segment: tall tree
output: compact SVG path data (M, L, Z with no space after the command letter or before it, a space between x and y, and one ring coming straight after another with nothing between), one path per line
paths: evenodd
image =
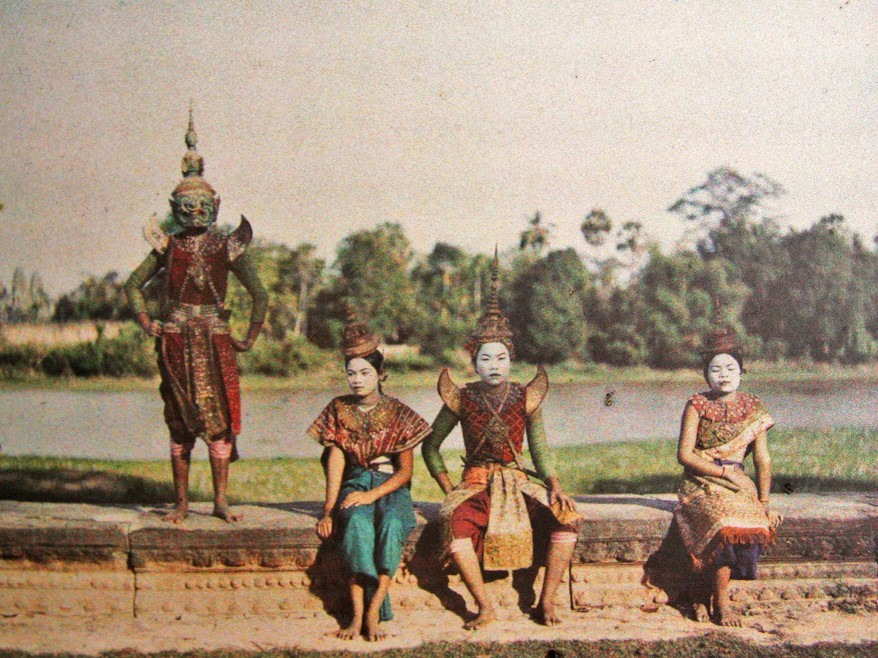
M793 231L782 240L789 260L787 269L783 273L783 286L777 290L776 303L783 319L781 330L793 356L806 356L821 361L842 359L854 362L868 359L873 353L874 337L867 330L868 319L869 289L861 277L867 270L860 269L867 261L861 248L855 251L855 242L848 232L843 215L833 214L822 218L812 227L804 231Z
M409 336L416 320L415 287L409 276L409 268L414 252L400 224L386 223L373 229L358 231L344 238L338 248L335 266L340 276L339 283L341 296L367 319L373 331L383 336L388 342L404 342Z
M586 216L580 226L580 230L586 242L593 247L599 247L603 245L612 229L612 221L607 213L603 209L597 208L593 208Z
M133 317L123 290L123 283L117 271L111 271L100 277L90 275L74 290L61 296L55 306L52 321L65 322L81 320L125 320Z
M532 363L557 363L570 358L586 360L588 329L583 310L586 302L594 289L589 274L573 248L549 252L545 258L534 261L520 258L511 286L505 294L510 322L516 335L515 344L521 358Z
M540 211L536 211L534 215L528 222L529 227L520 234L519 247L521 251L530 251L535 254L539 254L543 248L547 247L549 242L551 230L551 226L543 223L543 219Z
M721 257L733 265L736 274L751 291L741 311L742 322L749 333L759 335L766 341L779 340L779 317L776 312L775 292L787 267L787 254L782 244L782 233L767 208L767 203L784 195L786 191L781 184L758 172L747 178L730 167L721 167L709 173L706 181L690 189L668 209L697 224L700 240L697 251L705 258Z
M49 311L51 307L51 301L47 293L44 288L42 277L36 272L31 273L28 289L29 304L27 311L27 317L30 322L36 322L48 319Z
M417 339L424 352L447 363L453 362L456 353L465 342L466 335L472 328L480 312L483 285L487 285L490 260L484 255L471 256L455 246L439 242L428 256L415 266L411 275L418 288L419 323L416 329Z
M303 243L292 250L278 263L279 273L278 287L281 292L294 293L294 306L290 309L294 316L293 336L302 336L307 334L308 322L308 315L313 295L320 284L321 279L325 266L325 262L315 256L316 249L315 245L308 243Z
M671 212L676 213L691 221L696 221L708 231L742 222L746 223L772 219L767 213L765 205L766 201L778 198L785 194L785 189L781 184L762 174L756 172L750 177L745 177L730 167L724 166L711 171L704 182L690 189L667 209ZM710 251L712 245L708 242L705 246Z
M665 256L656 249L652 252L651 257L636 285L636 290L641 299L637 327L644 344L647 362L654 367L672 368L696 365L702 343L718 310L722 312L721 320L733 326L742 337L746 334L738 319L741 307L748 292L747 287L736 278L732 266L724 259L716 258L705 261L692 251Z

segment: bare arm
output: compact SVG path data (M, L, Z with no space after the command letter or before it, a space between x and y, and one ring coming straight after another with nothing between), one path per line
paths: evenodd
M317 524L317 534L322 539L328 538L332 533L333 525L332 512L336 504L341 486L345 463L345 457L343 451L337 446L333 445L328 448L328 453L324 469L326 477L326 492L323 516Z
M756 483L759 501L767 506L769 501L772 475L771 458L768 450L767 439L767 433L763 430L757 437L754 444L754 452L753 454L756 473Z
M413 448L398 453L398 467L390 478L378 486L368 491L355 491L348 495L341 504L341 508L345 509L353 506L368 505L389 494L407 484L411 481L413 473Z

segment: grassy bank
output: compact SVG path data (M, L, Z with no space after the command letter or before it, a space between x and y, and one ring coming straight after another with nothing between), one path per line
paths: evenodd
M0 456L0 498L17 500L130 504L167 503L173 499L169 464L164 461L108 461L81 459ZM774 474L773 490L781 496L785 492L874 491L878 486L878 469L868 455L873 455L878 447L878 431L858 429L778 430L769 435ZM570 494L638 493L642 494L674 492L682 472L676 462L676 441L670 440L626 442L559 448L554 451L558 474ZM246 459L234 465L229 490L233 502L283 502L295 500L321 500L324 494L323 474L317 459ZM437 501L442 497L419 457L415 464L413 495L416 500ZM211 501L211 483L208 463L196 460L191 471L192 498L198 501ZM454 480L461 470L460 451L442 452ZM203 445L196 453L204 457Z
M878 369L875 365L847 366L801 362L776 363L757 362L748 364L748 372L743 385L794 383L798 384L831 385L835 383L860 383L864 385L878 385ZM693 369L659 370L643 367L614 367L598 364L561 364L547 368L551 383L558 384L628 385L674 382L691 383L695 390L704 384L701 374ZM158 386L158 378L126 377L53 377L32 374L27 376L0 380L0 390L49 389L88 391L155 390ZM322 368L289 377L272 377L246 374L242 379L242 389L256 391L345 390L345 381L340 363L338 369ZM388 385L395 390L410 388L433 388L436 384L439 367L420 369L395 368L391 361ZM512 369L512 380L528 382L535 375L535 366L517 363ZM476 378L470 368L452 369L452 376L459 384Z
M410 649L384 649L381 653L382 658L479 658L487 656L494 658L533 658L547 656L590 658L630 658L647 656L658 658L861 658L875 656L878 651L878 642L865 642L857 644L821 643L803 646L786 644L767 645L750 642L727 633L710 633L702 636L652 642L634 640L568 641L529 641L510 643L433 643ZM148 655L157 658L270 658L348 658L365 654L346 651L291 650L256 651L162 652L143 654L128 650L100 654L105 658L117 658ZM0 651L0 658L27 655L20 652ZM70 657L76 654L51 654Z

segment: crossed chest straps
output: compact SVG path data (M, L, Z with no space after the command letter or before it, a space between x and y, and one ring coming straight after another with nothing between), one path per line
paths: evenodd
M490 413L491 417L480 433L477 443L470 456L466 461L467 465L482 464L488 462L499 462L498 457L504 454L507 448L511 453L516 466L521 467L519 460L519 450L514 443L511 436L509 424L501 415L509 400L512 387L508 386L496 407L491 402L483 390L478 390L477 394L482 407Z
M172 249L170 257L172 262L177 249L189 255L189 261L185 265L185 269L178 297L183 298L190 285L200 294L207 289L210 293L216 305L222 306L224 300L217 290L209 272L210 266L205 256L211 255L221 248L221 243L212 234L207 234L198 242L184 238L176 240L175 249Z

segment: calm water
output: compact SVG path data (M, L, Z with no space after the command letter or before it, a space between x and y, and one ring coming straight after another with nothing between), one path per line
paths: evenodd
M158 391L109 393L40 391L0 391L0 450L7 455L45 455L119 459L166 459L168 442ZM578 445L591 443L660 438L675 440L685 399L698 390L691 385L678 383L657 385L627 385L615 387L571 384L553 386L543 406L550 445ZM306 428L333 395L327 391L243 393L244 417L239 446L243 457L315 457L320 449L303 435ZM781 428L878 427L878 385L846 383L769 386L747 388L762 397ZM434 389L387 390L431 421L442 405ZM463 447L459 428L444 442L446 447ZM605 405L606 394L614 390L611 407ZM195 456L205 458L206 450L199 446Z

